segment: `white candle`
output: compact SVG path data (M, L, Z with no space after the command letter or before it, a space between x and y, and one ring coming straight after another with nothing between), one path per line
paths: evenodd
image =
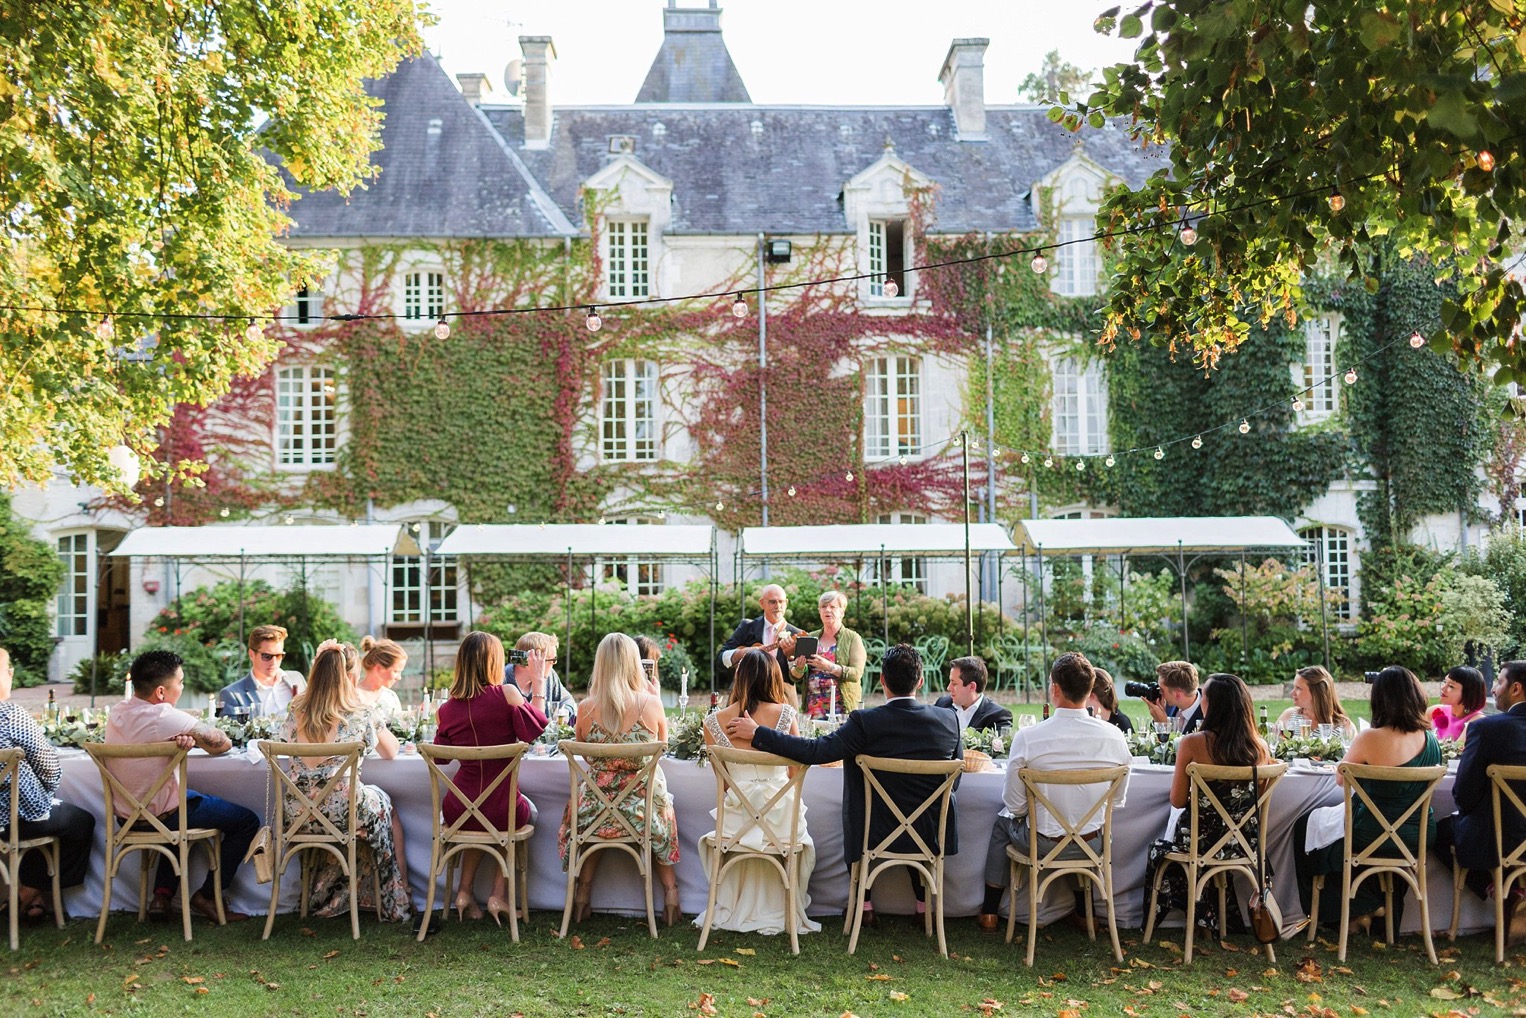
M835 682L830 687L829 716L835 717L836 713L837 699L837 688Z
M680 687L679 694L680 698L687 697L687 689L688 673L687 669L682 669L680 676Z

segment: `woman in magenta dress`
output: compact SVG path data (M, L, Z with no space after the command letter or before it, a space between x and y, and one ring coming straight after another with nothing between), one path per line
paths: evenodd
M472 632L463 641L456 658L454 678L447 699L438 709L436 744L461 747L496 746L537 740L549 722L544 713L547 663L539 651L530 651L531 693L528 703L515 684L504 684L504 650L499 638L484 632ZM475 799L508 765L499 761L463 761L451 782L469 799ZM481 852L469 851L462 854L461 877L454 903L458 916L479 919L483 913L475 901L474 888ZM505 781L480 808L489 820L507 830L510 822L509 784ZM493 888L486 907L496 920L507 913L505 876L496 869ZM521 793L512 807L514 829L534 821L534 805ZM446 825L456 822L467 810L459 798L450 794L441 803ZM482 829L478 822L470 819L464 829Z
M1457 666L1447 672L1440 688L1440 703L1429 711L1429 717L1437 739L1461 742L1465 736L1467 725L1482 715L1486 699L1486 683L1480 671L1469 666Z

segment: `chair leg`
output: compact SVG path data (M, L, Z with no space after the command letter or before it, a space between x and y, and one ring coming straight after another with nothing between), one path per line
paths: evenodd
M566 938L569 929L574 903L575 883L581 868L582 858L576 843L568 845L567 884L565 894L563 919L559 935L562 940Z
M356 846L356 840L352 837L347 844L348 879L350 898L349 903L352 928L352 940L360 940L358 890L358 858Z
M716 842L712 840L708 846L701 841L700 850L703 856L709 859L710 864L708 871L711 875L705 911L705 918L701 931L696 950L702 953L708 940L712 925L721 868L723 864L723 855ZM793 917L792 910L786 913Z
M157 859L157 855L147 850L139 849L138 856L140 865L139 880L139 897L138 920L141 924L146 917L149 899L149 887L148 868L152 856Z
M649 932L651 939L658 939L657 925L655 921L654 900L654 891L655 867L648 844L641 847L645 850L644 857L638 862L638 871L642 875L645 895Z
M788 868L786 886L786 913L790 925L789 930L792 955L799 955L799 944L798 937L799 933L798 896L799 870L796 859L790 859L785 861Z
M1387 944L1394 945L1396 938L1393 878L1391 874L1382 874L1382 885L1385 895L1385 928Z
M227 925L227 920L221 875L221 847L222 835L218 834L208 841L208 847L213 877L214 896L215 908L219 925Z
M518 923L519 917L519 866L524 857L519 850L520 846L510 839L507 848L507 856L505 862L505 887L508 897L511 942L517 943L519 939Z
M1218 895L1219 937L1221 942L1225 940L1227 935L1228 915L1228 890L1229 878L1227 873L1221 872L1215 876L1214 881Z
M843 934L848 935L852 930L854 912L853 905L856 899L859 870L858 862L849 864L849 872L850 882L848 898L848 906L845 910Z
M934 887L927 892L932 900L929 904L929 912L936 908L936 914L934 918L937 934L940 957L947 958L946 936L945 932L943 891L944 883L944 868L943 861L940 857L934 866L934 875L933 879Z
M1458 865L1454 856L1451 867L1453 886L1453 895L1450 925L1448 929L1448 940L1455 943L1460 920L1460 912L1461 894L1463 887L1461 869Z
M1090 877L1081 877L1084 884L1085 917L1089 939L1095 943L1096 935L1092 885Z
M1338 952L1338 959L1342 964L1346 960L1350 923L1351 875L1349 861L1343 872L1343 883L1341 901L1341 910Z
M440 867L440 858L441 850L438 835L432 846L431 857L429 865L426 892L426 899L417 939L420 943L425 939L428 933L433 914L436 889L441 878ZM449 888L449 871L448 866L444 877L447 889L443 898L446 902L450 899ZM445 913L448 917L448 906Z
M115 850L115 846L108 843L107 850L106 869L104 875L102 900L95 939L95 943L99 945L103 939L109 913L114 880L117 872L120 859ZM13 917L15 913L14 907L12 913Z
M17 860L13 857L6 860L7 876L9 943L12 952L19 950L19 896Z
M1016 890L1019 885L1020 869L1018 863L1009 856L1009 865L1008 886L1011 890L1006 935L1006 942L1009 944L1013 942L1015 932L1016 916L1015 904Z
M1313 943L1316 938L1319 921L1320 910L1319 906L1321 894L1325 881L1323 874L1313 876L1312 883L1311 902L1309 914L1309 921L1306 939L1306 943Z
M1152 884L1149 903L1147 911L1145 928L1143 938L1147 944L1153 936L1156 913L1158 905L1158 894L1163 871L1171 862L1163 861L1157 868Z
M850 916L851 932L848 950L849 955L855 954L858 937L861 930L863 906L868 890L866 883L868 871L866 860L861 858L857 863L858 871L855 894L850 901Z
M1028 927L1025 960L1027 966L1031 968L1034 962L1038 932L1038 919L1040 908L1040 898L1038 890L1038 882L1039 872L1037 867L1026 867L1028 875L1027 885L1028 893ZM1015 883L1013 908L1015 913Z
M1124 958L1117 930L1111 867L1108 865L1103 872L1104 880L1103 891L1107 909L1107 921L1115 960L1121 964Z
M1197 876L1196 867L1186 866L1188 883L1188 897L1186 902L1183 965L1191 965L1194 942L1197 898L1201 890Z
M286 864L290 860L283 858L284 847L278 841L274 846L273 869L270 901L263 933L262 940L268 940L272 931L274 922L278 907L281 883Z
M1505 919L1505 904L1502 866L1496 866L1493 871L1495 895L1494 900L1496 943L1496 963L1501 965L1504 961L1507 935L1507 929Z
M189 866L190 846L188 842L181 841L177 847L178 858L177 863L180 893L184 940L189 943L192 939L191 910L189 880Z
M61 930L65 925L66 911L64 900L61 893L60 880L60 855L61 843L55 839L46 849L49 862L53 895L55 926Z
M1428 903L1428 895L1424 892L1426 887L1424 858L1421 857L1417 875L1418 900L1421 916L1421 930L1428 957L1433 966L1438 964L1432 936Z

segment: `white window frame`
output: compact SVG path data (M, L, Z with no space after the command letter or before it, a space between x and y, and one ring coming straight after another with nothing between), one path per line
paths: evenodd
M1055 293L1066 296L1089 296L1098 294L1101 268L1095 238L1095 218L1092 214L1079 215L1060 215L1056 223L1057 246L1054 252L1055 271L1052 280L1052 288Z
M339 444L339 385L337 373L333 369L308 365L287 365L276 369L273 374L275 397L275 460L278 469L295 470L332 467L336 463Z
M922 358L908 355L888 355L870 359L864 366L864 438L865 460L882 461L901 457L922 458L924 443Z
M431 624L451 624L460 622L460 593L456 559L452 557L429 556L430 575L426 590L424 572L424 556L393 555L388 613L390 623L404 625L424 625L424 604L427 595ZM454 522L435 520L418 520L408 524L419 528L415 535L421 546L427 543L432 550L455 528Z
M609 298L633 299L651 297L651 230L648 218L623 217L605 219L604 255L606 284L605 289Z
M1355 600L1354 578L1355 574L1355 533L1350 529L1320 524L1313 524L1302 528L1297 532L1306 541L1301 553L1302 563L1318 570L1322 558L1325 588L1342 591L1342 598L1336 609L1337 617L1343 620L1351 618Z
M1339 410L1339 388L1337 382L1334 356L1343 321L1337 314L1308 317L1304 323L1305 354L1302 363L1295 368L1295 381L1305 409L1297 416L1302 423L1328 419Z
M443 316L445 309L445 276L442 270L420 268L405 273L403 279L403 316L405 321L435 323Z
M1108 405L1106 379L1100 360L1094 358L1088 361L1070 357L1055 357L1051 364L1053 394L1051 406L1053 451L1060 455L1088 456L1104 454L1109 451L1108 434Z
M884 560L886 579L889 584L911 586L924 595L928 592L929 578L926 558L919 556L886 556ZM931 522L928 516L907 512L879 513L875 522L884 525L921 525ZM880 584L880 558L876 556L866 563L870 584Z
M660 405L660 368L655 362L638 359L617 359L604 362L601 368L599 428L599 448L602 462L656 462L661 458Z
M61 638L86 637L91 634L92 594L94 579L94 557L91 553L90 534L84 531L56 536L55 549L66 570L55 599L55 635Z
M624 584L627 592L633 596L657 596L663 593L666 587L666 578L663 563L658 559L633 554L626 557L597 559L594 564L594 575L602 582L617 580ZM660 525L658 520L641 517L630 517L608 521L610 525ZM640 542L633 540L633 545Z
M324 324L325 293L319 284L311 283L298 289L290 309L288 324L300 328L312 328Z
M868 219L868 229L867 266L871 277L868 281L868 293L871 298L880 301L894 301L898 303L909 303L911 299L910 286L911 275L905 269L910 262L909 221L900 217L883 217ZM888 228L891 223L896 224L900 232L900 268L892 269L889 262ZM897 296L891 297L885 293L885 280L893 277L898 288Z

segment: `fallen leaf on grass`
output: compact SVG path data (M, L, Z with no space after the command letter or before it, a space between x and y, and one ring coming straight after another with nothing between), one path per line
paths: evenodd
M199 995L204 995L210 992L209 988L202 986L197 986L194 992Z
M596 948L603 948L609 946L612 942L609 937L602 937L595 945Z
M1353 1004L1350 1009L1352 1014L1360 1018L1369 1014L1368 1010L1362 1007Z
M1323 970L1313 957L1303 957L1294 973L1296 979L1301 982L1310 983L1323 981Z
M892 978L890 975L882 973L876 973L864 977L869 981L888 981Z
M740 947L735 949L735 954L746 956L756 956L756 949Z
M303 927L300 932L302 936L309 937L315 937L316 935L315 931L309 928Z
M267 990L273 991L279 989L281 984L277 982L266 982L264 985Z
M705 992L701 992L697 1001L689 1003L688 1007L692 1010L697 1010L700 1014L709 1015L716 1015L718 1012L714 1004L715 999L713 994Z
M1155 967L1153 964L1133 956L1129 961L1130 967L1142 969L1150 969Z
M1057 1012L1057 1018L1081 1018L1081 1011L1067 1008L1061 1009Z
M718 963L727 966L741 968L741 963L729 957L721 957L723 958L716 959Z
M888 997L893 1001L900 1002L907 1000L909 996L908 994L900 991L891 990Z
M569 942L571 949L576 950L584 950L585 947L579 935L573 935Z
M1002 1010L1004 1006L1002 1002L993 998L985 998L976 1006L987 1018L996 1011Z
M183 976L182 981L189 985L197 985L205 982L204 977L194 976Z
M1243 990L1236 988L1232 988L1228 990L1226 995L1231 1002L1238 1003L1242 1002L1248 999L1249 993Z
M762 999L747 997L747 1003L748 1005L755 1008L762 1008L768 1004L770 998L760 998Z
M1465 995L1448 987L1442 986L1433 988L1429 992L1430 996L1437 999L1450 1000L1462 999Z
M322 956L324 960L330 960L339 956L340 952L337 950L332 950L326 953Z
M138 982L139 978L136 973L129 973L123 980L122 985L125 987L129 987L134 983Z

